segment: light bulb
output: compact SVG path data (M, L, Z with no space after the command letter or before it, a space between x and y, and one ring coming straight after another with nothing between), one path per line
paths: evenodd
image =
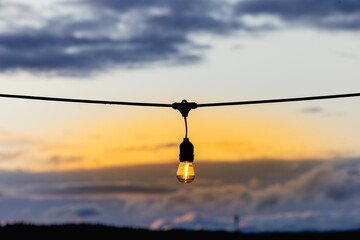
M177 172L176 176L177 178L181 183L186 183L184 184L190 183L194 180L195 176L194 167L192 162L186 161L182 161L184 162L180 162Z
M177 172L176 176L178 180L182 183L186 183L184 184L190 183L194 180L195 176L194 168L193 164L194 156L194 148L192 144L189 140L188 138L184 138L183 142L180 145L180 156L179 154L180 163Z

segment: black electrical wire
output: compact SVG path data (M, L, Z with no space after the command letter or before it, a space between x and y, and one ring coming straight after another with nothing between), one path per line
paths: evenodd
M20 95L4 94L0 94L0 97L7 98L27 99L34 100L52 101L61 102L83 103L95 104L99 104L120 105L140 106L161 107L169 107L173 106L171 104L153 103L132 102L112 101L102 100L98 100L78 99L65 98L49 97L36 96Z
M262 104L271 103L291 102L304 101L319 100L328 99L343 98L356 97L360 97L360 93L351 93L347 94L326 95L318 96L303 97L289 98L272 99L254 100L246 101L230 102L208 103L199 104L184 102L171 104L157 103L130 102L115 101L101 100L77 99L66 98L48 97L36 96L22 95L4 94L0 94L0 97L5 98L12 98L23 99L48 101L65 102L82 103L97 104L122 105L138 106L159 107L171 107L177 109L179 109L178 106L187 106L187 112L191 109L199 107L214 107L219 106L242 105ZM175 108L173 104L178 104Z
M197 107L212 107L221 106L240 105L244 105L261 104L272 103L291 102L304 101L319 100L328 99L343 98L356 97L360 97L360 93L351 93L349 94L326 95L318 96L303 97L289 98L273 99L257 100L245 101L233 102L229 102L211 103L197 104Z

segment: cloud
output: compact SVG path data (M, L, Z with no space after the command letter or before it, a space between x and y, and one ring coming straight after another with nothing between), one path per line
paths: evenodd
M45 72L64 75L74 75L85 76L90 74L99 69L107 69L114 66L114 64L119 64L130 68L136 66L140 67L144 63L154 63L163 61L184 62L182 63L200 61L199 56L188 54L183 54L177 49L177 45L189 43L184 37L152 36L135 37L129 40L116 40L100 38L95 39L86 37L80 38L65 33L60 36L51 33L47 33L47 28L42 31L28 33L10 34L12 35L1 34L0 43L2 50L0 61L1 71L24 69L25 70Z
M304 108L302 111L302 112L307 113L323 113L323 109L319 107L311 107L307 108Z
M114 1L108 0L102 1L86 0L82 2L96 8L105 9L121 13L132 11L142 11L151 16L149 19L149 25L155 27L151 30L160 35L162 31L167 30L167 34L174 35L185 35L192 32L218 33L225 34L240 27L241 25L232 20L228 21L224 18L216 17L216 14L226 13L231 14L231 6L228 2L218 1L195 0L191 1L187 0L183 1L179 0L167 1L168 0L144 1L133 1L129 0L121 1Z
M66 205L64 206L54 207L49 209L49 210L44 213L45 217L49 219L56 219L65 221L68 220L72 221L82 219L89 219L97 217L101 215L101 211L99 207L95 206L70 205Z
M248 232L271 231L344 230L356 227L356 223L360 221L360 159L344 159L336 161L271 161L223 162L214 163L206 162L197 162L198 179L190 185L180 185L175 178L176 164L143 165L103 169L51 173L1 172L0 177L1 189L6 193L0 200L0 210L4 219L10 216L14 219L26 219L53 222L96 220L103 223L151 227L153 229L167 229L172 228L193 229L232 230L234 226L232 219L235 213L240 216L239 229Z
M170 148L179 147L179 143L169 142L168 143L164 143L153 145L144 145L136 146L122 147L112 148L108 150L111 152L116 152L121 151L119 152L126 151L153 151Z
M175 191L175 189L164 187L157 186L155 187L147 186L131 185L110 185L88 186L71 186L59 188L45 189L36 192L41 195L45 195L66 196L74 196L75 198L79 196L91 196L89 195L98 196L105 195L128 194L164 194L169 193Z
M213 206L217 206L214 211L230 213L236 209L242 212L259 212L277 210L281 209L286 206L305 205L316 203L320 201L332 204L342 203L360 197L360 175L357 171L346 169L335 169L331 166L319 166L296 178L283 183L277 183L263 188L255 189L245 185L235 184L230 184L226 186L213 186L210 188L199 188L193 189L187 192L178 191L168 198L164 199L163 205L175 209L184 209L188 206L196 206L196 209L206 211L207 207ZM188 199L183 197L188 195L192 197ZM359 166L355 169L359 170ZM222 196L221 198L216 196Z
M199 62L202 56L194 52L206 47L194 43L188 38L188 34L199 31L218 33L225 33L232 27L228 24L209 16L209 11L214 10L214 6L203 1L167 1L136 2L128 0L119 2L107 1L85 1L61 3L63 5L70 5L72 8L65 8L65 14L59 14L49 18L41 18L37 20L42 23L38 26L30 26L24 27L20 25L13 26L10 32L0 32L0 71L26 70L36 72L44 72L65 75L73 75L84 76L94 73L95 71L108 69L115 66L122 66L127 68L140 67L159 63L168 64L185 64ZM26 15L31 5L16 9ZM161 13L162 6L169 10L170 14ZM80 11L89 17L82 18L77 15ZM180 50L180 46L186 46L187 51ZM13 24L19 20L13 16ZM74 8L78 9L74 14ZM50 11L48 8L42 11Z
M87 170L78 170L55 172L45 172L41 173L20 171L1 171L0 178L0 183L13 184L13 190L16 191L16 186L20 186L33 191L52 189L58 190L75 187L106 186L124 187L129 186L138 186L138 189L149 187L157 187L171 189L178 189L179 185L175 176L178 165L178 160L172 163L135 165ZM294 161L289 162L285 161L256 160L256 161L224 162L225 161L213 162L200 161L195 163L195 170L198 178L194 184L198 187L208 187L227 186L235 184L260 188L264 188L275 184L288 182L291 179L296 178L307 172L322 163L321 161ZM26 196L27 192L23 192L21 187L18 192L18 196Z
M207 189L199 189L187 194L192 197L185 201L186 196L172 196L171 201L163 205L177 209L181 208L193 211L190 215L194 216L187 222L176 222L177 217L170 218L159 218L152 223L151 227L157 229L181 228L192 229L198 228L213 229L221 228L231 230L232 224L230 217L237 212L241 215L240 227L242 231L252 232L263 231L312 231L316 230L327 231L336 229L341 231L358 227L353 221L358 222L360 218L360 213L357 209L360 205L356 204L360 197L359 170L339 169L328 166L320 166L305 174L284 184L275 184L266 188L257 190L235 185L231 186ZM352 219L344 224L343 219ZM202 218L210 220L207 224ZM207 214L209 210L213 214ZM191 206L186 209L185 205Z
M196 226L207 229L216 229L216 222L224 224L224 217L228 219L226 222L227 226L225 229L229 229L230 222L229 217L236 213L242 216L242 225L246 231L291 231L295 229L299 231L309 230L313 231L318 229L327 230L333 230L333 227L340 223L344 217L360 207L358 203L360 199L360 163L356 162L356 168L350 160L345 168L333 163L320 165L294 179L289 180L283 183L275 183L265 187L259 188L241 184L235 184L202 186L185 189L180 189L158 200L139 203L133 203L126 205L129 212L141 211L146 216L156 213L160 215L166 213L174 217L161 217L155 220L150 226L157 229L181 228L192 229ZM178 214L191 212L188 219L192 216L190 224L182 221L176 222ZM349 229L355 226L351 221L336 229ZM360 220L360 213L354 216L348 217ZM258 216L258 221L252 220L252 216ZM212 220L207 224L202 219ZM331 214L331 219L327 225L327 219Z
M302 112L308 114L315 114L320 115L326 117L339 117L343 115L344 114L338 113L333 113L329 112L322 108L318 107L310 107L302 109Z
M360 211L356 209L346 210L320 210L290 211L267 214L255 214L240 216L239 222L236 226L233 219L234 216L218 217L208 217L195 212L189 212L182 215L176 216L169 218L164 217L156 219L150 224L149 229L154 230L187 229L188 230L222 230L233 231L235 230L247 233L270 232L293 232L316 231L341 231L354 230L358 229L358 223L360 219Z
M36 142L36 140L32 138L15 132L9 131L5 129L0 129L0 142L2 146L6 146L7 147L17 145L25 145L32 144Z
M212 46L196 42L196 36L204 34L225 37L240 32L265 32L297 26L335 30L358 31L360 26L360 4L355 0L334 1L324 0L319 1L303 0L284 1L280 0L247 0L238 2L214 0L159 0L151 1L141 0L137 1L129 0L115 1L76 0L57 2L41 8L23 3L12 4L6 3L2 5L6 17L0 26L0 72L25 71L58 75L84 77L118 67L131 69L164 65L184 65L201 63L204 59L204 52Z
M169 142L170 143L159 144L154 147L154 150L159 150L169 148L179 147L179 143Z
M333 55L337 57L341 57L349 60L354 60L358 61L360 58L360 56L357 54L351 52L345 51L335 51L334 50Z
M38 141L33 138L28 136L27 136L14 132L3 129L0 129L0 163L3 163L18 160L31 153L31 147Z
M80 216L78 217L85 218L92 217L100 215L100 213L97 209L91 208L84 208L76 210L75 215Z
M179 188L179 184L176 179L175 174L179 163L175 160L174 163L137 165L87 170L75 170L69 171L36 173L20 171L1 171L0 178L0 183L5 183L12 188L12 192L16 192L16 196L23 197L27 197L30 192L32 197L37 194L58 194L62 193L68 197L72 194L87 193L96 194L97 192L110 193L131 192L142 193L161 192L168 193ZM291 179L296 178L322 163L319 161L261 161L228 162L199 162L195 163L195 168L198 178L195 183L197 187L205 187L205 189L209 189L213 187L234 185L264 188L275 184L288 182Z
M71 156L67 157L56 155L55 155L51 157L47 160L51 163L54 164L69 163L78 162L83 160L83 158L78 156Z
M27 152L23 150L17 150L15 151L10 151L4 152L0 152L0 161L6 161L18 159L19 157L24 156Z
M292 0L288 1L280 0L247 0L245 1L240 1L236 8L236 12L240 15L268 15L277 17L288 23L295 25L300 25L308 27L315 27L330 30L360 30L360 3L356 0L344 0L340 1L328 0L320 0L316 1L308 0Z
M244 216L239 225L239 229L244 232L279 232L277 231L287 232L322 231L345 231L358 229L358 223L360 219L360 212L356 209L337 209L322 210L314 210L292 211L281 212L270 214L257 214Z
M202 230L205 226L205 229L220 230L229 229L232 223L230 218L221 219L204 217L199 214L195 212L188 212L183 215L170 218L160 218L153 221L149 227L149 229L154 230L160 230L181 229Z

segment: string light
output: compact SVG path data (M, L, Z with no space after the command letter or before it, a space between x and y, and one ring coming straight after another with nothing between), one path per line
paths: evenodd
M232 102L206 103L202 104L198 104L194 102L188 102L184 100L179 103L168 104L158 103L128 102L117 101L97 100L81 99L61 98L23 95L5 94L0 94L0 97L5 98L10 98L34 100L49 101L63 102L82 103L99 104L122 105L136 106L157 107L170 107L176 110L179 110L183 117L185 122L185 136L182 143L180 145L180 152L179 157L180 163L176 175L177 179L182 183L191 183L195 177L194 164L193 166L194 156L194 147L187 136L188 132L187 123L187 119L189 111L196 108L201 107L233 106L236 105L248 105L261 104L274 103L291 102L306 101L330 99L356 97L360 97L360 93L351 93L347 94L326 95L290 98L269 99Z

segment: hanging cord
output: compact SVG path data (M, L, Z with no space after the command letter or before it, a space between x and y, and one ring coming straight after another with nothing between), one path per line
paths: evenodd
M185 125L185 138L187 138L188 129L187 124L187 119L188 118L184 117Z

